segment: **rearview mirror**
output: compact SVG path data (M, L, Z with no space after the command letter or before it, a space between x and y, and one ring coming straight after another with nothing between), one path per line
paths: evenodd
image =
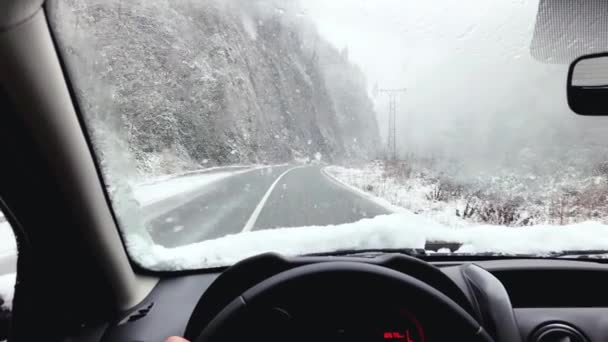
M588 55L579 58L570 65L568 76L568 86L567 91L568 103L571 109L576 113L582 115L608 116L608 53Z

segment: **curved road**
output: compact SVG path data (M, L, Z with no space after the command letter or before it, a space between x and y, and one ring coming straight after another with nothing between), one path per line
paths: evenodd
M323 174L321 166L295 166L291 165L259 169L234 175L211 184L190 195L186 203L150 220L148 225L149 231L156 243L168 247L172 247L220 237L245 231L289 227L317 225L323 226L354 222L361 219L389 213L386 209L369 200L354 193Z

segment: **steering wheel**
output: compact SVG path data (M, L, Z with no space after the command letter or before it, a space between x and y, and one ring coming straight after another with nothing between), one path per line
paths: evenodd
M203 330L195 341L199 342L236 341L385 341L406 342L461 341L494 342L476 320L450 298L422 281L402 273L377 265L344 261L338 261L305 265L282 272L260 282L243 293L227 305Z

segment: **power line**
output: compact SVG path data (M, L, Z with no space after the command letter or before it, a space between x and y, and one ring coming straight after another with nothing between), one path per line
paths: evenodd
M388 138L387 145L387 154L390 159L395 160L397 156L396 143L396 124L397 102L397 96L401 93L407 92L405 88L399 89L379 89L378 92L388 94L389 98Z

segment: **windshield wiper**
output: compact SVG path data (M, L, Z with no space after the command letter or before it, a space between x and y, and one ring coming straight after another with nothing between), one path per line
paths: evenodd
M351 256L355 255L362 256L368 256L373 257L382 254L388 254L392 253L403 254L415 257L425 257L430 255L443 254L449 254L451 255L463 245L460 243L437 241L426 241L424 248L384 248L362 249L347 249L330 252L308 254L312 256ZM438 252L442 250L447 250L450 252Z
M349 256L369 258L373 258L382 255L394 253L397 254L402 254L422 259L445 260L467 260L472 259L476 260L499 259L531 259L554 258L589 259L608 259L608 250L571 250L542 254L523 254L493 253L489 252L483 253L471 253L437 252L433 250L426 250L422 248L389 248L385 249L380 248L376 249L348 249L326 252L306 254L306 256Z
M422 257L428 255L425 249L419 248L411 248L383 249L380 248L376 249L346 249L329 252L315 253L305 255L307 256L348 256L367 257L372 258L381 255L394 253L398 254L402 254L414 257Z
M566 251L550 253L548 257L561 258L584 259L608 259L608 250L568 250Z

